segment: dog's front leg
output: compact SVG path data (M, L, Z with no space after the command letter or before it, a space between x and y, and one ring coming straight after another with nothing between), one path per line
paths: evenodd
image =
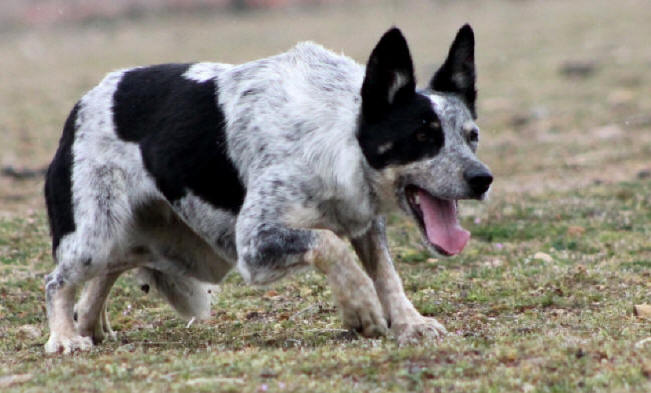
M388 330L382 307L372 281L357 263L347 244L332 232L327 230L315 230L295 229L277 225L264 224L251 231L238 231L238 247L239 251L238 269L247 282L255 284L265 284L283 277L297 267L311 265L326 275L335 300L341 311L345 327L359 331L363 336L374 337L385 335Z
M331 232L323 230L315 231L317 235L316 245L306 256L306 260L327 276L334 297L341 309L344 323L347 327L360 331L364 336L371 337L385 335L387 330L387 322L383 315L383 310L372 281L356 262L346 243Z
M386 318L390 321L390 325L392 332L400 344L416 343L424 339L437 338L447 333L446 329L436 319L422 316L416 309L406 296L400 279L394 267L388 248L386 239L384 218L377 218L370 229L362 236L351 241L366 270L372 279L383 307Z

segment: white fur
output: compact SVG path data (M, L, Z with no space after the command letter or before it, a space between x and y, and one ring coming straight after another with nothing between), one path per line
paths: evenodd
M72 150L74 158L72 169L72 188L74 219L77 226L77 230L63 237L57 251L58 259L79 259L92 258L93 267L100 270L113 251L110 247L120 243L129 244L119 240L126 235L125 230L133 214L132 208L145 198L146 194L157 193L154 183L144 168L137 144L122 142L116 134L113 122L112 97L125 70L109 74L99 85L84 96L81 101L76 122L77 129ZM111 219L105 215L103 204L111 204ZM107 193L112 197L110 201L106 201ZM83 235L84 241L76 239Z
M394 73L394 78L390 87L388 91L388 103L392 103L395 97L395 94L401 89L406 86L410 78L399 72Z
M227 69L233 66L232 65L223 63L201 62L192 65L183 75L184 78L198 82L205 82L211 79L215 78L215 76Z

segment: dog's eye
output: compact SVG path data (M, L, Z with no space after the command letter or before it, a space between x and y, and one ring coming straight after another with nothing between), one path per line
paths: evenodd
M428 136L427 132L423 131L420 131L415 134L416 139L420 142L424 142L428 140Z
M437 130L441 128L441 125L439 121L437 120L429 120L423 119L422 121L422 125L425 127L432 129Z

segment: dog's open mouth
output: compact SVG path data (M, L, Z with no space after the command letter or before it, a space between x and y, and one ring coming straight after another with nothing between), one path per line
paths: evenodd
M457 201L438 198L421 188L416 186L411 185L404 188L408 203L416 219L419 223L428 240L435 248L440 253L444 255L455 255L461 252L467 243L470 237L470 232L462 228L457 219Z

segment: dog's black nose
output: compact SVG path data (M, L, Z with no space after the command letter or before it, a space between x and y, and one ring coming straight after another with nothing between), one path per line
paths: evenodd
M472 191L475 195L480 196L485 193L488 189L493 180L493 176L487 169L483 168L472 168L464 171L464 178L468 183Z

